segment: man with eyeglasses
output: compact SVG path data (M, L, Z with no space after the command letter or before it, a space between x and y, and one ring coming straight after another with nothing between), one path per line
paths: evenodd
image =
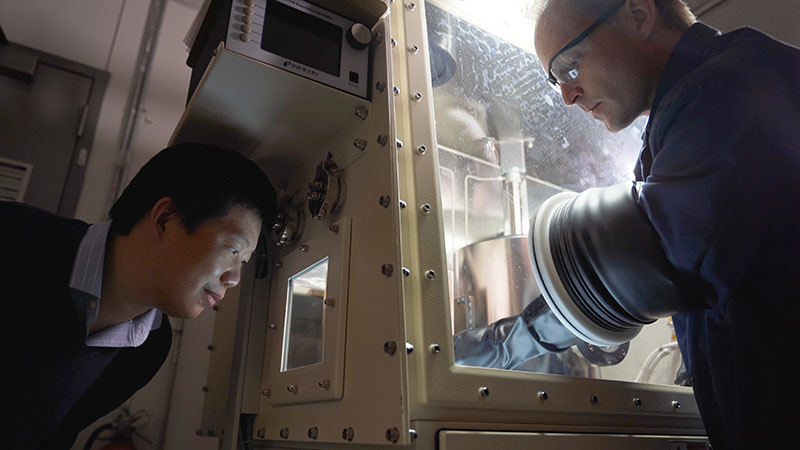
M747 27L724 34L696 21L682 0L551 0L546 2L535 31L535 46L550 83L559 90L566 105L577 105L615 132L625 128L638 116L649 116L634 177L644 183L636 202L655 228L669 262L702 292L707 308L674 316L677 336L708 434L715 449L742 448L788 448L800 398L792 365L792 344L800 307L797 283L800 269L800 51Z

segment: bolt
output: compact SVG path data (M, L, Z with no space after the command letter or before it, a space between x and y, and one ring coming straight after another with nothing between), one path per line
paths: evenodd
M410 276L411 272L408 268L403 267L402 269L402 273L404 277L406 277Z
M313 427L308 429L308 437L311 439L315 440L318 438L319 432L318 428L317 427Z
M394 49L397 45L397 41L393 38L391 38L390 43L391 41L391 45Z
M367 109L359 107L355 112L356 116L363 120L365 120L367 117L369 112Z
M397 139L396 142L396 146L398 149L403 147L403 142L401 140Z
M636 407L640 407L642 406L642 402L641 398L637 398L639 397L633 399L633 403Z
M393 90L394 95L398 95L400 94L400 90L399 87L395 86L394 85Z
M413 97L412 97L414 101L420 101L423 97L424 96L420 93L418 92L416 93L415 93Z
M384 134L382 134L378 136L377 141L379 145L384 146L388 143L388 136Z
M415 54L419 52L419 48L417 45L414 45L410 46L409 49L408 49L410 53Z
M339 226L334 224L329 226L329 231L330 231L335 234L339 232Z
M415 441L417 438L417 433L415 429L409 429L409 433L411 441Z
M405 5L407 9L411 11L414 10L416 6L415 3L411 2Z
M384 343L384 352L390 355L394 355L395 354L397 349L397 345L396 342L392 341L388 341Z
M380 44L382 41L384 37L384 34L381 32L376 32L374 39L374 41L378 44Z
M672 401L671 406L672 404L673 409L680 409L681 407L681 405L679 401Z
M261 428L257 430L257 436L262 439L265 438L265 429L263 428Z
M406 202L402 200L400 200L399 203L400 209L405 209L407 206Z
M277 324L275 323L270 323L269 325L268 323L268 328L272 330L278 329L277 328Z
M548 393L545 391L539 391L537 395L540 401L546 401L549 397Z
M394 427L394 428L387 429L385 434L386 440L395 443L399 440L399 437L400 433L398 428Z
M309 248L308 247L307 245L301 245L299 248L300 251L304 253L307 253Z
M490 394L489 388L485 386L479 388L479 393L481 397L488 397Z
M425 272L425 277L430 280L436 278L436 272L432 269Z
M352 441L354 437L354 430L351 426L342 430L342 437L343 439L348 441Z
M417 152L420 154L424 154L427 150L427 147L424 145L419 145L417 148Z
M383 93L386 87L386 83L385 82L381 80L376 82L376 90Z
M410 343L406 343L406 350L407 354L409 354L413 353L414 349L414 346Z
M283 262L281 261L276 261L275 264L274 264L276 268L281 268L283 266Z
M327 390L330 388L330 380L328 380L326 379L319 382L318 384L320 388Z
M288 439L289 435L289 429L287 428L282 428L280 431L280 437L284 439Z
M354 142L354 146L360 150L364 151L367 145L367 141L362 139L356 139Z
M263 389L261 392L263 396L270 397L271 395L271 390L269 389Z
M599 403L599 398L595 395L591 395L590 398L590 403L593 405L595 405Z
M389 207L391 203L391 197L388 195L382 195L379 199L379 204L385 208Z
M381 268L381 274L387 277L391 276L393 272L393 266L390 264L383 264Z
M441 352L441 348L439 344L432 344L429 348L431 353L433 354L437 354Z
M420 209L423 214L428 214L430 213L432 208L430 204L428 203L424 203L426 204L421 205Z
M296 384L292 384L288 386L287 387L287 391L291 393L296 394L298 391L298 387Z
M333 307L335 306L335 300L331 298L328 298L323 301L323 302L326 306Z

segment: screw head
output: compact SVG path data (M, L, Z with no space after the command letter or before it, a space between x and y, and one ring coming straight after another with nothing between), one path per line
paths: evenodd
M430 269L425 272L425 277L430 280L436 278L436 273L434 270Z
M545 391L540 391L539 393L538 391L537 397L542 401L546 401L549 397L548 393Z
M329 226L329 231L330 231L335 234L336 232L337 234L339 230L339 226L334 224Z
M323 300L323 304L330 307L334 307L335 305L335 299L329 298Z
M383 93L386 87L386 83L384 81L380 80L376 82L376 87L375 85L376 90Z
M399 436L400 434L399 429L395 427L396 428L390 428L386 430L385 436L387 441L395 443L399 440Z
M382 195L379 199L379 204L385 208L389 207L391 203L391 197L388 195Z
M385 341L383 348L385 353L390 354L388 355L393 355L395 354L397 349L397 345L395 341L387 341L386 343Z
M479 388L479 393L481 397L485 398L489 396L490 394L489 388L485 386Z
M418 435L415 429L409 429L409 433L411 441L415 441L417 439Z
M674 410L675 409L680 409L681 407L681 405L679 401L672 401L671 404Z
M261 392L263 396L270 397L271 395L271 389L263 389Z
M639 397L633 399L633 403L636 407L640 407L642 406L642 402L641 398L637 398Z
M330 387L331 381L326 379L327 380L323 380L318 383L319 387L323 389L328 390Z
M433 354L437 354L441 352L441 348L439 344L432 344L429 348L431 353Z
M309 438L315 440L318 438L319 432L318 427L313 427L308 429L308 433L307 434Z
M352 441L354 437L354 430L351 426L342 430L342 437L343 439L348 441Z
M407 203L405 201L401 200L398 202L401 210L406 208L407 207Z
M377 141L379 145L384 146L387 144L388 140L388 136L383 134L382 134L378 136Z
M424 145L419 145L417 148L417 152L420 154L424 154L427 150L427 147Z
M410 53L415 54L419 52L419 48L417 45L414 45L410 46L409 49L408 49Z
M277 324L275 323L270 323L269 325L268 323L268 328L272 330L278 329L277 328Z
M414 349L415 349L413 345L410 343L406 343L405 346L406 346L406 350L407 354L409 354L413 353Z
M405 5L408 10L414 10L416 6L415 3L411 2Z
M259 428L257 431L257 436L262 439L265 438L265 429L263 428Z
M590 398L590 403L593 405L595 405L599 403L599 398L595 395L591 395Z
M393 266L390 264L383 264L381 268L381 272L385 277L389 277L392 275L393 271Z
M280 431L280 437L284 439L288 439L289 435L289 429L287 428L282 428Z
M395 86L394 85L393 90L394 95L399 95L400 91L399 87Z
M397 43L396 39L392 38L390 39L391 45L394 49L397 45Z
M403 143L401 140L397 139L396 142L396 146L398 149L402 148L404 144Z
M408 268L403 267L402 269L402 273L404 277L406 277L410 276L411 272Z
M426 204L421 205L420 210L423 214L428 214L431 212L432 208L430 204L428 203L424 203Z
M301 245L299 248L300 252L307 253L309 249L309 247L307 245Z
M274 264L276 268L281 268L283 266L283 262L281 261L276 261L275 264Z
M355 112L356 116L360 118L361 120L365 120L367 117L369 112L367 109L363 108L357 108Z
M424 96L420 93L418 92L414 94L412 98L413 98L413 100L418 102L419 100L420 102L423 97Z
M296 394L298 391L298 387L296 384L292 384L288 386L287 387L287 391L291 393Z

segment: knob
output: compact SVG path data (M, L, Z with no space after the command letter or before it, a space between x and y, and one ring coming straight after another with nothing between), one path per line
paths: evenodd
M368 47L372 39L372 34L369 28L360 23L354 23L349 29L346 34L346 38L349 44L354 48L358 50L363 50Z

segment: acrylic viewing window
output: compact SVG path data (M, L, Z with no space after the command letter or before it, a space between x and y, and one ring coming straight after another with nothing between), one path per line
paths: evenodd
M323 359L324 303L326 297L328 267L328 256L317 262L288 279L286 321L281 372L321 363Z

